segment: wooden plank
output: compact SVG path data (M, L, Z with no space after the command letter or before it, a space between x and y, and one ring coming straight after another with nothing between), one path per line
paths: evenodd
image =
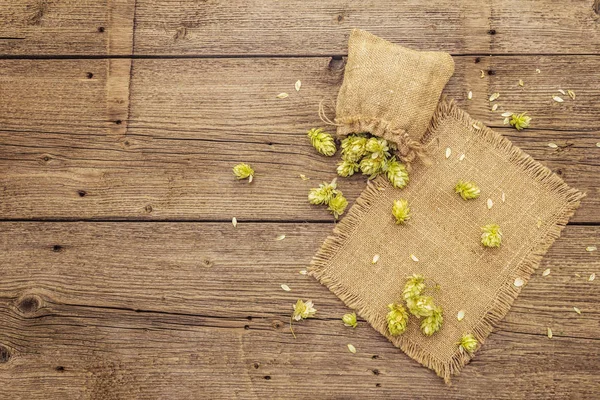
M65 1L43 0L26 0L21 1L7 0L0 0L0 55L60 55L64 54L107 55L108 31L107 6L108 0L73 0ZM122 0L122 2L132 2L129 0Z
M585 276L600 269L599 253L587 253L584 247L600 236L600 227L569 226L550 251L509 314L451 387L396 349L361 320L357 329L345 328L339 319L347 310L336 297L311 277L299 275L331 228L331 224L239 224L237 229L226 223L5 223L0 223L0 261L4 267L0 287L0 381L11 398L72 398L83 392L88 398L196 398L199 392L211 398L268 398L274 393L283 398L306 397L318 390L322 398L354 397L359 398L393 397L410 389L417 398L477 399L493 392L496 398L543 399L550 393L558 397L597 398L600 355L597 306L600 290L597 281L587 283ZM292 303L298 298L313 298L318 309L317 318L295 324L297 339L293 338L287 325ZM346 350L347 342L359 349L355 356ZM544 336L548 325L554 329L554 339ZM280 290L281 282L290 285L292 292ZM539 275L544 268L552 268L549 277ZM283 241L274 241L279 232L287 234ZM570 310L574 304L582 310L581 316Z
M332 218L325 210L306 203L307 190L323 180L332 180L337 159L318 156L305 138L306 129L323 125L316 114L320 99L335 97L343 75L339 63L326 58L295 59L141 60L135 60L131 85L130 119L119 126L129 126L125 137L110 112L110 82L123 78L117 87L123 87L128 77L126 70L108 79L108 60L5 60L0 63L2 85L10 95L0 97L0 142L3 146L0 181L4 195L0 207L0 218L134 219L223 220L231 219L312 221ZM588 83L598 78L597 57L580 57L577 65L568 57L492 57L456 57L457 71L446 92L479 119L497 127L523 149L561 175L570 184L589 193L573 221L600 222L600 216L594 211L600 207L599 154L595 104L600 100L600 89ZM528 111L534 117L533 128L520 133L502 126L501 110ZM231 167L239 162L250 162L258 172L253 185L233 181ZM341 188L352 201L365 186L365 178L358 176L341 182ZM579 96L560 105L549 98L555 88L574 89ZM499 112L491 112L487 96L494 91L501 92ZM481 69L491 68L498 73L479 78ZM303 83L300 93L294 90L293 84L299 78ZM274 96L285 90L291 97L281 100ZM468 89L475 93L472 101L465 100ZM519 78L525 81L524 90L515 86ZM559 149L548 148L549 141L561 145ZM312 181L300 181L299 174L306 174ZM565 74L568 69L577 73Z
M0 0L0 55L131 55L127 52L110 52L108 45L111 21L125 15L111 12L114 4L136 8L135 53L139 55L321 55L346 54L348 37L351 28L363 28L395 42L419 49L445 50L455 54L598 54L600 50L600 34L597 28L599 17L594 0L566 0L557 5L554 0L538 0L526 2L518 0L494 1L444 0L433 3L385 0L356 0L329 2L314 0L234 0L228 1L136 0L68 1L34 0L22 1ZM132 18L121 22L131 24Z

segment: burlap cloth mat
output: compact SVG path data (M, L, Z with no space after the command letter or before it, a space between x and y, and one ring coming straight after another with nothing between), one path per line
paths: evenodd
M346 216L337 226L313 259L310 273L394 344L415 360L432 369L447 382L471 359L469 355L459 351L457 343L464 333L472 333L483 344L495 324L503 318L522 288L514 287L515 278L521 278L526 282L538 266L542 257L560 233L579 204L583 194L567 186L561 179L497 133L474 120L450 102L442 98L422 142L436 142L431 157L432 164L427 166L417 163L412 170L410 184L403 190L393 189L384 178L379 178L369 184ZM436 301L444 309L444 323L440 331L428 338L419 331L419 321L412 316L407 331L401 336L393 337L388 334L386 318L388 304L401 301L401 292L408 276L414 273L422 274L441 288L433 294ZM499 224L503 233L502 247L486 248L480 244L481 227L491 223ZM407 198L412 210L412 218L406 225L396 225L391 212L393 199ZM459 179L475 181L481 189L481 197L475 200L464 201L452 190ZM459 310L465 310L465 318L459 322L456 317ZM375 265L371 262L376 253L381 257ZM489 210L485 201L492 199L493 207ZM446 147L453 152L448 159L445 155ZM418 262L411 260L411 253L418 257Z

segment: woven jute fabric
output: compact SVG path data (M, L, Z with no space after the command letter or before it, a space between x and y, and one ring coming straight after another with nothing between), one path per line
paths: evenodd
M513 285L517 277L527 282L542 258L577 208L584 194L567 186L561 179L497 133L471 118L452 103L442 98L422 142L436 142L431 155L431 165L415 164L409 185L403 190L395 189L384 179L376 179L368 186L313 259L310 272L383 335L412 358L432 369L447 381L469 361L471 356L460 351L457 343L463 334L472 333L480 343L484 342L495 324L503 318L523 287ZM440 331L427 338L419 329L420 321L411 315L408 329L402 336L389 336L386 320L389 303L402 303L402 289L408 277L415 272L440 285L433 295L436 302L443 308L444 322ZM503 233L501 248L486 248L481 245L481 227L491 223L499 224ZM412 218L405 225L396 225L391 212L393 200L407 198L412 211ZM482 194L478 199L466 201L454 192L454 186L460 179L477 182ZM459 310L466 311L463 321L457 320ZM371 263L375 254L380 254L378 263ZM487 206L487 199L494 201L491 210ZM451 156L446 159L446 148L451 148ZM417 263L410 258L412 254L418 258Z
M449 54L441 52L429 52L415 51L389 42L362 30L353 30L349 38L348 59L345 69L344 80L339 92L337 100L335 121L338 138L353 133L368 132L394 142L398 145L400 157L409 162L415 158L414 148L423 136L436 109L441 92L454 71L454 62Z

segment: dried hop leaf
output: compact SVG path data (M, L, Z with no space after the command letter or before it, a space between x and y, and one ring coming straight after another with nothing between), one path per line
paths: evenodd
M292 318L297 321L304 319L310 318L314 316L317 310L314 307L312 301L308 300L309 301L304 302L300 299L298 299L296 304L293 307L293 313Z
M334 139L331 134L325 132L319 128L314 128L309 130L307 134L310 139L313 146L318 152L326 156L333 156L337 150L336 145Z
M393 186L397 188L404 188L408 184L409 180L409 176L405 165L396 160L394 156L387 164L387 169L386 174L388 179Z
M455 192L459 194L464 200L475 199L480 196L480 190L478 186L474 182L459 180L455 187Z
M254 171L249 165L244 163L241 163L233 167L233 172L237 179L240 179L238 180L249 178L249 182L252 182L253 177L255 172Z
M343 214L348 204L347 200L339 190L338 193L329 201L328 206L328 210L333 214L336 219Z
M388 328L389 333L393 336L397 336L405 332L407 325L409 316L407 312L403 306L399 304L388 304L389 311L386 317L387 318Z
M398 200L394 200L392 209L392 213L396 220L396 224L401 224L409 220L411 216L408 201L404 199L400 199Z
M435 332L439 331L442 325L443 321L443 315L442 317L443 312L441 307L436 307L433 311L432 315L427 317L422 321L421 326L421 330L424 335L429 336L433 335Z
M342 152L342 160L352 163L357 163L365 156L367 152L366 147L367 139L364 135L360 134L358 135L352 135L342 140L341 144Z
M488 224L482 228L481 242L484 246L489 247L500 247L501 243L502 235L499 225L495 224Z
M357 162L353 162L345 160L343 160L338 164L337 171L338 175L343 177L347 177L351 176L360 169L359 165Z
M510 119L509 121L510 125L514 127L519 131L529 127L532 118L526 115L525 111L524 113L518 114L512 114Z
M308 195L308 199L311 204L319 205L320 204L328 204L334 197L338 193L337 186L335 178L331 183L321 183L318 188L311 188Z
M458 343L461 352L473 353L476 349L478 345L478 341L477 340L472 334L464 334Z
M349 313L344 315L343 314L342 320L345 326L351 327L354 328L357 326L357 320L356 313Z

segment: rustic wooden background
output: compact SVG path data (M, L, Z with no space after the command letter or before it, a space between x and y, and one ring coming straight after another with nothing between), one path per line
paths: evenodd
M433 2L401 0L0 0L0 397L10 399L364 398L502 399L600 398L600 279L588 283L590 273L600 273L600 252L585 252L586 246L600 245L600 29L599 0L440 0ZM335 96L342 80L349 32L355 26L416 49L448 50L454 57L457 69L445 92L470 113L495 128L577 188L587 191L587 198L507 316L474 359L448 388L435 374L408 358L362 321L355 330L343 326L339 317L348 311L334 295L311 278L300 274L334 224L327 211L307 204L307 189L335 176L335 160L317 155L304 135L309 128L321 125L317 113L319 99ZM296 341L287 327L293 303L299 298L315 300L318 318L296 324ZM527 111L534 117L532 128L519 133L502 125L501 111ZM250 162L258 172L252 185L234 180L230 168L238 162ZM359 175L340 184L349 199L357 198L366 181ZM575 90L577 98L559 105L550 98L561 88ZM487 96L500 91L500 111L491 113ZM357 354L348 353L347 343L357 346ZM302 80L302 90L295 92L294 81ZM279 92L291 93L287 99L275 98ZM546 336L547 326L555 332L552 340ZM230 221L235 215L239 222L235 230ZM284 293L282 282L293 289Z

